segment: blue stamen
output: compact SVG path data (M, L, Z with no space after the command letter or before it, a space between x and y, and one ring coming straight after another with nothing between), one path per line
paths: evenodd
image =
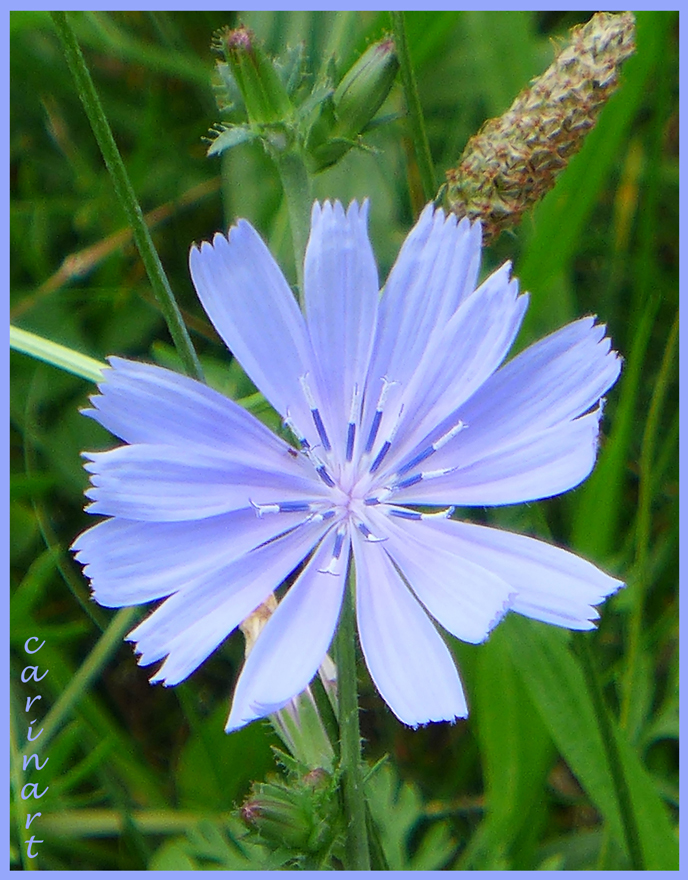
M331 449L331 446L325 427L318 409L316 408L311 409L311 414L322 443L324 448L328 453Z
M327 471L324 464L317 467L316 471L321 479L327 486L331 488L335 487L335 483L332 478Z
M378 470L380 466L391 446L391 442L388 440L384 442L384 443L370 468L370 473L374 473Z
M424 479L423 473L418 473L396 484L395 488L400 490L414 485L420 482Z
M292 433L297 440L302 450L310 450L310 445L306 439L297 430L287 411L287 414L283 421L283 423Z
M335 539L335 543L333 551L333 559L339 559L342 549L345 536L345 531L342 530L337 532Z
M310 522L319 522L324 521L330 519L335 516L335 510L330 509L323 512L319 512L314 514L305 521Z
M374 444L380 425L382 417L382 410L378 409L375 412L365 449L365 453L370 453Z
M286 502L278 503L279 512L295 512L310 511L312 508L310 503L301 501L290 501Z
M400 476L408 472L419 464L435 452L435 449L433 445L429 445L412 459L405 465L399 469L397 475Z
M351 462L352 461L356 427L355 423L351 422L348 425L347 439L346 452L346 462Z

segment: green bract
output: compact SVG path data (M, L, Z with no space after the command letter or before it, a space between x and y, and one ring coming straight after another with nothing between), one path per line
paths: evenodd
M221 110L235 112L243 108L248 124L238 121L217 125L208 153L212 156L241 143L259 139L272 156L297 149L312 174L336 164L352 147L364 147L360 140L389 94L395 81L398 65L393 41L389 36L371 45L338 82L336 66L333 58L318 77L311 77L312 85L305 87L304 60L300 51L289 50L283 58L274 58L267 55L251 31L242 26L235 29L226 29L217 35L214 46L226 59L218 63L218 104Z

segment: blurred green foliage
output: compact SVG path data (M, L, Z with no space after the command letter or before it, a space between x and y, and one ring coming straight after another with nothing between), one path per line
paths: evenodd
M556 540L625 578L629 586L605 605L597 634L574 636L513 616L482 646L452 643L469 693L469 721L409 731L393 719L361 669L362 726L369 760L390 755L370 783L381 844L391 868L580 869L628 867L619 815L588 687L578 659L581 638L591 641L629 783L647 868L677 868L678 750L678 433L676 316L678 297L678 15L638 12L638 52L624 67L623 82L583 149L533 216L485 252L484 272L510 258L532 302L518 347L584 313L599 314L626 361L622 378L609 395L598 467L588 482L571 494L536 505L472 512L478 519ZM221 730L244 645L235 635L183 685L169 690L150 686L128 643L99 641L114 613L94 605L67 548L86 524L80 451L113 445L106 432L78 413L94 387L76 377L14 352L11 357L11 581L13 750L12 867L85 870L108 869L278 868L280 860L242 839L247 831L229 813L274 766L269 728L260 722L228 737ZM208 160L204 136L219 119L210 82L215 60L208 48L215 29L244 21L273 53L301 43L314 73L333 56L340 73L389 28L388 15L376 12L126 13L90 12L71 18L152 233L210 381L235 398L255 391L220 343L196 300L187 271L188 247L243 215L256 225L287 272L294 274L287 215L277 176L259 145L247 143ZM176 359L46 12L11 13L11 316L14 324L101 360L114 353L175 366ZM551 40L584 17L573 13L414 12L407 15L408 36L439 181L484 120L501 112L554 55ZM420 186L403 117L368 135L373 152L354 151L314 180L319 198L371 198L371 234L383 279L414 219ZM50 761L43 771L21 769L27 728L26 698L41 693L31 715L55 722L37 744ZM36 859L26 859L25 818L29 803L17 795L27 781L50 785L31 830L41 841ZM27 661L50 671L39 684L19 680ZM404 110L398 85L382 108L394 116ZM47 642L31 662L22 647L30 635Z

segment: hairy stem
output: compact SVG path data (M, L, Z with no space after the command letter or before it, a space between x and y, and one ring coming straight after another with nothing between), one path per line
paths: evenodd
M437 188L435 182L435 175L415 77L411 62L406 32L404 11L391 12L395 45L400 67L400 71L405 97L411 134L425 201L432 201L435 197Z
M299 293L299 301L303 303L304 292L303 283L304 258L310 231L310 217L312 206L312 197L311 182L302 156L295 150L276 155L275 159L286 199L292 236L297 282Z
M358 709L355 638L354 578L352 566L350 571L338 628L336 645L341 765L345 815L347 819L347 870L370 870L370 859L366 819L366 810L361 759L361 744Z

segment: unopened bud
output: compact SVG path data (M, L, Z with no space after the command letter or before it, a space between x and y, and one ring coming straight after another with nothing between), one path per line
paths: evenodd
M348 152L373 119L387 97L394 83L399 65L392 37L387 37L370 46L346 73L330 98L321 104L318 116L312 125L306 143L306 148L313 171L319 171L332 165Z
M254 783L249 797L241 807L240 813L245 823L258 832L265 842L274 847L285 848L304 854L329 851L339 836L341 823L338 792L333 776L321 769L316 769L299 778L293 774L289 779L274 779L265 783Z
M475 137L470 139L457 168L448 170L446 198L449 207L457 216L481 220L485 243L495 238L505 229L516 226L524 213L532 208L552 187L572 156L582 147L585 136L594 126L605 103L618 86L620 65L635 51L635 20L631 11L619 14L597 13L587 24L572 29L570 41L543 75L519 95L505 114L486 123Z
M283 121L291 115L293 109L287 91L276 70L273 61L265 53L252 31L243 26L233 29L226 28L217 34L215 46L223 52L242 97L250 122L261 124Z
M393 39L389 36L369 47L345 75L334 93L333 100L337 122L337 134L342 137L354 138L360 134L372 120L389 94L396 77L399 65Z
M254 794L242 805L241 815L245 822L256 830L267 840L277 842L292 848L299 849L304 848L312 830L309 818L298 803L298 797L285 786L266 783L254 785Z

